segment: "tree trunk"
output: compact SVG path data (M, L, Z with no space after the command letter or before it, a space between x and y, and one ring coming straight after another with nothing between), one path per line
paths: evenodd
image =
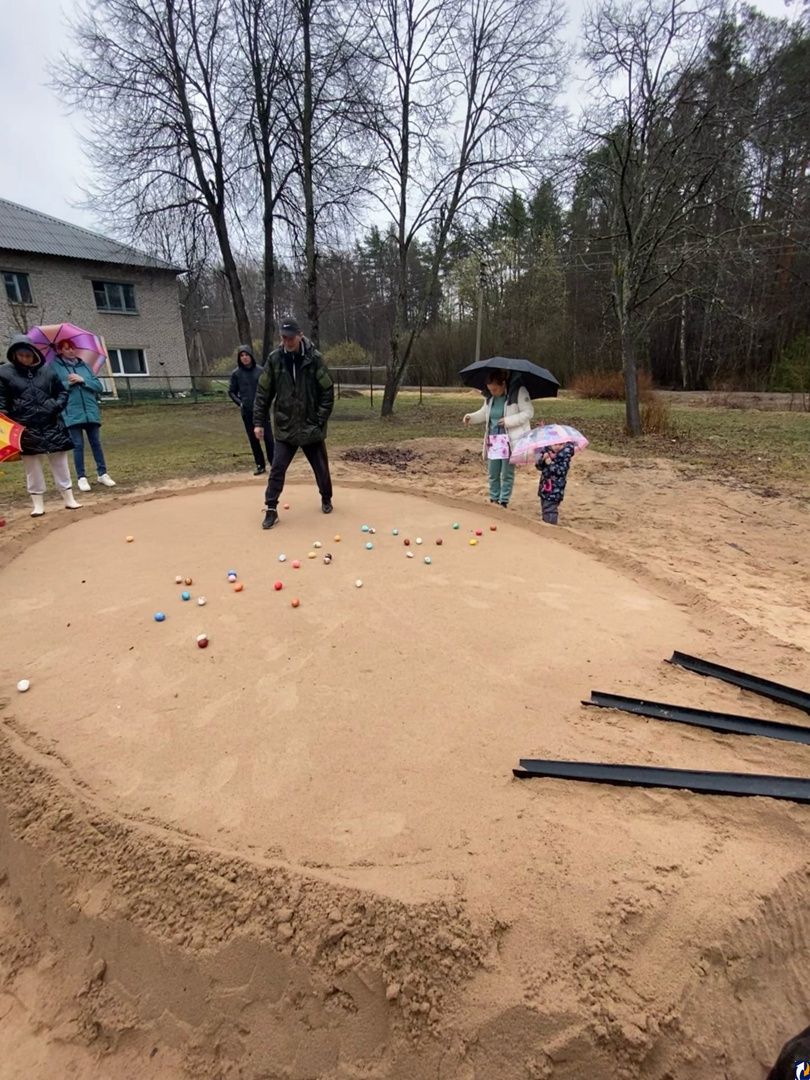
M228 284L232 300L238 335L240 342L252 345L252 336L250 322L247 312L240 276L231 248L227 231L221 232L217 222L217 231L223 262L223 272Z
M319 311L317 293L317 257L315 241L315 231L316 227L313 178L313 161L312 138L313 118L311 28L312 6L311 0L303 0L301 8L304 55L304 73L302 131L302 174L305 209L305 275L307 316L311 341L319 347Z
M624 376L626 409L626 427L629 435L638 436L642 434L642 430L639 406L637 372L635 352L635 344L632 334L632 328L628 323L626 317L622 319L621 332L621 346Z
M686 337L686 324L687 302L686 295L681 299L681 306L679 328L679 352L682 388L685 392L691 389L691 380L687 356Z
M264 192L264 309L262 355L265 363L275 345L274 290L275 278L273 208L270 174L270 153L266 151L265 163Z

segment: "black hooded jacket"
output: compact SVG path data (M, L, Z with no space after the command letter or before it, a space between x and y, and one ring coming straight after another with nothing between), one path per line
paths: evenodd
M234 403L241 408L242 412L252 417L257 384L262 371L261 366L257 364L251 346L242 344L237 348L237 365L231 374L228 392L229 396ZM251 357L251 364L246 366L240 363L238 357L243 351Z
M68 393L53 368L45 365L41 354L26 335L18 335L12 339L7 355L9 363L0 365L0 411L26 429L22 437L21 452L25 455L56 453L72 449L72 441L62 418L62 412L67 403ZM29 349L38 359L38 363L29 367L18 362L15 358L17 348Z

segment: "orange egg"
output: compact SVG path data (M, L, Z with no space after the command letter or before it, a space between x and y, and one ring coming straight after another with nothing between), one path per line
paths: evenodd
M239 592L243 591L244 587L244 583L239 582L233 585L233 589L235 592Z
M192 578L188 577L184 579L184 583L185 585L189 586L193 583Z
M295 598L291 600L291 607L294 608L298 608L300 605L300 600L296 598Z

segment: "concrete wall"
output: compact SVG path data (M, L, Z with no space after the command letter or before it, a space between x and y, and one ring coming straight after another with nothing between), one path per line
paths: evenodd
M0 271L15 271L29 274L33 300L32 306L11 305L0 278L0 333L5 342L24 325L70 322L101 335L109 348L138 348L144 350L149 376L131 376L133 388L142 389L166 388L168 375L174 390L189 388L189 367L181 318L176 277L168 272L21 253L0 249ZM92 283L93 279L134 284L137 314L99 312L97 308ZM123 393L123 379L118 378L119 393Z

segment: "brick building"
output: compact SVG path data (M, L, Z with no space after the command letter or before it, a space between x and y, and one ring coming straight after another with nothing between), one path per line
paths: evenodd
M0 333L5 341L32 326L70 322L101 335L106 344L115 381L130 379L136 389L167 388L181 391L190 387L188 359L181 317L177 279L180 269L108 238L0 198Z

